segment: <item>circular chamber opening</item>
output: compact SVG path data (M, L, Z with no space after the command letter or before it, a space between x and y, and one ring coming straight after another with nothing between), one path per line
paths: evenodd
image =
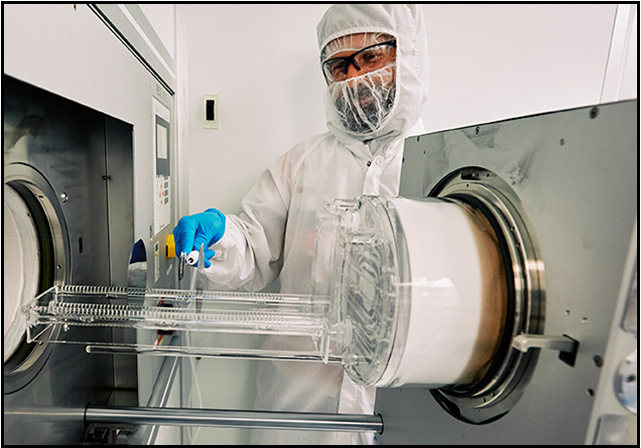
M485 217L496 236L503 267L507 299L505 323L497 351L485 375L476 384L456 384L432 390L432 394L444 409L459 420L474 424L486 424L497 420L509 412L519 400L530 379L538 358L538 351L532 350L523 353L512 346L513 339L520 334L542 334L544 325L544 267L539 255L538 244L531 225L517 195L508 183L491 171L478 167L466 167L450 174L437 184L430 196L449 200L470 206Z
M66 228L60 207L50 185L40 173L27 165L17 163L4 165L3 200L4 223L3 234L5 263L3 289L3 305L4 313L3 328L4 338L3 367L4 393L8 394L20 389L30 382L44 366L51 349L47 342L52 335L50 329L37 329L40 334L37 342L27 342L26 331L26 321L20 312L20 308L54 285L66 283L67 277L67 255Z
M330 266L325 275L314 274L328 285L315 289L326 293L336 305L336 339L346 373L358 384L379 387L422 387L431 389L433 395L445 410L462 421L477 424L489 423L506 414L520 398L536 364L537 351L521 352L512 347L513 338L521 333L540 334L543 330L543 266L537 256L538 250L515 193L503 180L487 170L467 168L448 175L428 197L415 199L363 196L353 201L338 201L319 215L321 223L317 232L317 255L324 261L315 265Z

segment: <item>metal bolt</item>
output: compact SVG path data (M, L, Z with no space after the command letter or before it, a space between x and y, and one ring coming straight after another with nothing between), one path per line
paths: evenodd
M63 203L67 202L68 198L68 196L65 192L61 193L60 198L61 199Z
M478 135L480 131L480 127L477 126L475 130L475 133Z
M600 367L604 366L603 365L603 359L601 356L597 355L596 354L593 358L593 363L594 361L595 366Z
M599 113L599 108L597 107L595 107L591 109L590 114L590 118L593 119L597 117Z

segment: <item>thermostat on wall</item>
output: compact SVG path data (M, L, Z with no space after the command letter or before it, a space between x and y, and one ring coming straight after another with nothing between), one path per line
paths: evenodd
M218 101L219 103L218 95L204 95L204 128L217 129L218 127L218 119L219 115L218 108Z

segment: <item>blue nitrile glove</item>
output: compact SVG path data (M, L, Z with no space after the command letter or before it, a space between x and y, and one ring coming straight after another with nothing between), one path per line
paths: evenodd
M224 236L226 217L221 212L212 208L200 213L182 217L173 231L177 256L184 252L187 254L195 250L199 252L201 243L204 243L205 251L205 268L210 267L211 263L209 260L215 255L215 251L208 249L211 245L219 241Z

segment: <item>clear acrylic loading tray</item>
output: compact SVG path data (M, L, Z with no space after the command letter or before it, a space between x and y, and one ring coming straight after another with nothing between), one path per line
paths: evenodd
M329 299L312 295L300 296L273 294L106 287L71 285L63 285L50 288L23 308L22 312L27 321L27 342L40 343L83 344L88 353L111 353L184 356L202 356L335 362L340 362L340 357L330 353L328 315ZM276 345L288 347L285 351L264 348L264 337L289 338L289 343ZM78 327L112 327L114 337L101 341L98 336L104 332L76 331Z

